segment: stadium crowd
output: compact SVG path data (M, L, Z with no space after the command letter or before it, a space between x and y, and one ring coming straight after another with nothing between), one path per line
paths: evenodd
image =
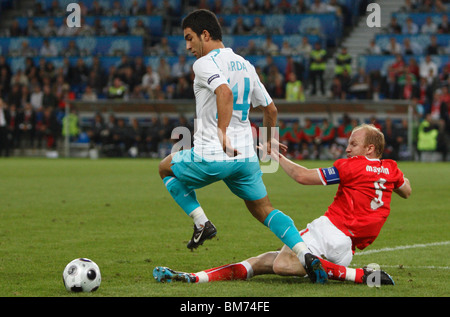
M154 118L144 127L138 127L140 121L105 113L96 113L93 127L87 125L81 126L75 108L70 118L64 119L64 107L73 100L95 101L101 99L120 99L124 100L143 99L164 100L193 98L192 84L193 80L192 64L185 55L177 55L168 42L168 36L180 34L180 22L183 15L194 8L207 8L220 15L255 14L255 19L250 26L238 17L233 25L223 23L225 35L262 35L267 38L263 45L257 46L252 41L240 54L266 56L266 66L256 68L263 82L274 99L304 102L309 96L320 92L329 99L404 99L414 101L418 125L416 135L418 139L433 130L433 144L423 146L415 139L419 151L440 150L446 156L446 140L450 132L449 116L450 98L450 63L439 68L433 60L433 56L447 54L446 47L437 45L435 39L437 34L448 34L448 4L444 1L406 0L401 12L406 13L418 12L443 15L441 23L437 24L430 18L420 29L410 18L405 25L399 25L394 17L384 31L388 34L422 34L430 37L430 46L422 48L410 48L410 42L396 43L394 37L388 50L381 50L374 39L367 49L367 55L395 55L395 62L389 66L385 75L376 70L368 73L362 67L354 74L351 67L351 56L342 48L310 44L307 36L295 47L286 42L279 48L271 39L271 35L283 33L282 29L267 29L258 18L258 14L296 14L334 12L345 18L349 9L338 0L300 0L292 1L250 0L243 6L240 1L182 1L182 8L173 8L170 0L159 1L157 6L153 0L135 1L125 9L119 1L111 1L110 7L102 7L103 1L93 1L90 10L81 2L81 17L98 16L93 25L83 23L81 28L56 27L52 17L67 15L59 1L52 1L50 7L44 7L43 1L35 0L35 6L27 9L27 27L20 27L19 20L13 20L9 28L0 31L5 38L23 38L46 37L39 51L30 48L25 39L17 52L25 61L23 67L13 71L5 52L0 57L0 155L11 155L14 149L25 147L56 149L61 136L68 130L75 141L81 134L93 144L101 144L106 155L128 155L130 148L135 148L146 155L159 155L169 146L168 129L181 124L193 124L185 119ZM343 155L342 148L352 120L346 116L338 128L323 119L280 122L280 134L292 147L292 155L298 158L336 158ZM84 52L72 40L63 50L54 47L48 37L136 35L144 38L145 54L160 57L157 69L145 64L143 56L122 56L118 64L105 69L100 56L92 56L92 64L87 65L82 57ZM404 122L393 122L388 118L381 127L389 137L386 155L397 159L410 158L402 155L405 144ZM128 18L137 15L163 16L163 36L153 37L147 25L138 21L132 28L128 24ZM333 49L339 49L334 77L331 82L324 82L323 68ZM106 29L101 25L101 16L121 16L120 21ZM50 17L47 27L38 28L33 21L40 17ZM273 56L285 56L286 66L283 70L273 62ZM54 66L50 57L65 57L63 66ZM73 64L69 63L68 57L81 57ZM171 64L166 59L171 56L177 57L177 61ZM416 59L418 55L427 56L420 62ZM427 127L418 126L420 122L429 122ZM369 1L360 1L364 10ZM302 56L302 62L296 61L295 56ZM62 128L66 124L71 126L69 130ZM320 82L316 90L316 78Z

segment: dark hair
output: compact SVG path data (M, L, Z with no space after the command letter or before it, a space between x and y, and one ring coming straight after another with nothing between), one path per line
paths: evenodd
M192 12L183 19L182 24L182 29L191 28L199 37L205 29L209 32L212 39L222 41L222 32L220 24L215 14L208 10L204 9L200 9Z

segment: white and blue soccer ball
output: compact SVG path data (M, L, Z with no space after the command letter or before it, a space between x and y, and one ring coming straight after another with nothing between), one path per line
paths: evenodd
M65 268L63 272L63 281L66 289L71 292L91 292L96 291L99 287L101 283L101 275L100 270L97 264L93 261L89 259L85 258L79 258L70 262Z

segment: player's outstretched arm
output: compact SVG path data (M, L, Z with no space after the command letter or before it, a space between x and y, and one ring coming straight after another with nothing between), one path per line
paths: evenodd
M394 189L394 192L400 196L401 197L407 199L411 194L412 190L409 179L408 180L405 176L404 181L404 183L400 188Z
M294 162L290 160L283 155L277 151L278 147L273 145L272 144L272 148L271 157L279 162L284 171L293 179L297 182L304 185L323 185L321 180L317 169L309 169ZM279 142L272 138L272 143Z
M218 119L217 125L218 127L218 136L221 143L224 151L228 156L233 157L240 154L237 150L232 147L229 139L227 136L227 129L231 120L233 108L233 94L228 85L223 84L216 88L215 92L216 96Z

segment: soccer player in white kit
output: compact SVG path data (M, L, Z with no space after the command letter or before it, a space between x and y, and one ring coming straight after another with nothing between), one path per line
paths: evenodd
M231 48L225 48L222 42L222 31L216 16L209 10L195 10L181 22L187 49L198 58L193 67L195 75L194 88L196 103L197 127L194 137L194 147L189 150L183 150L169 155L160 162L159 173L167 189L177 203L194 221L194 233L187 246L191 249L196 248L206 240L216 236L217 230L206 216L196 197L195 190L222 179L233 193L244 200L247 207L254 217L265 225L285 244L294 252L307 271L312 282L325 283L328 278L318 258L310 253L291 218L272 206L267 194L257 156L254 150L249 115L250 106L262 108L264 118L263 122L265 127L274 128L277 121L277 110L271 98L260 81L254 67L246 60L233 52ZM267 150L270 154L270 142L267 142Z

